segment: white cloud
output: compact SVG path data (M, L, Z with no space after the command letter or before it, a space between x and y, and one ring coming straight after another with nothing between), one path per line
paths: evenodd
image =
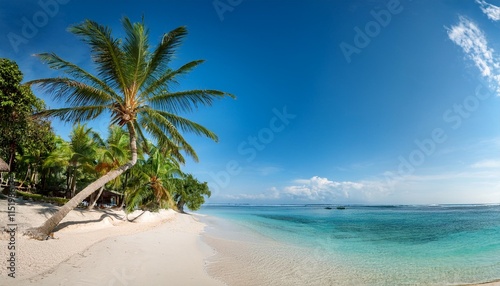
M487 40L484 34L475 23L461 15L459 24L448 29L448 36L455 44L459 45L480 71L483 77L485 77L496 91L500 93L500 76L496 73L500 67L500 63L494 58L494 50L489 47Z
M500 160L482 160L471 165L472 168L499 168L500 166Z
M373 198L385 197L390 191L386 184L381 181L361 181L357 182L349 181L333 181L323 177L315 176L309 179L298 179L293 181L291 185L280 188L273 187L265 192L261 193L247 194L226 194L220 197L224 199L243 201L274 201L295 202L299 201L303 202L320 203L345 202L360 202L369 201Z
M478 3L483 13L487 15L488 18L494 21L499 21L500 19L500 7L490 4L483 0L476 0L476 3Z
M331 181L326 178L323 178L316 176L309 179L294 180L295 185L285 187L281 194L294 198L303 199L316 201L320 200L322 201L341 198L350 198L350 193L354 190L359 190L364 187L363 183L345 181L341 182Z

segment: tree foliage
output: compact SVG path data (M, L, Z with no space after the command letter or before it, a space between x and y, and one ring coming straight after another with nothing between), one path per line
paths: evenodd
M29 87L21 84L23 79L23 75L16 63L8 59L2 58L0 61L0 157L9 161L8 164L13 164L17 152L21 155L41 156L45 155L55 147L54 141L55 137L49 122L42 118L36 118L32 116L35 113L44 110L45 106L44 102L35 96ZM12 169L16 169L12 165Z
M176 206L173 200L173 194L176 190L177 186L177 182L182 175L180 169L180 165L169 153L165 154L155 146L150 146L149 155L147 159L140 159L131 171L130 187L126 195L126 211L131 212L137 208L145 210L156 210L162 208L171 208Z
M177 207L179 211L184 212L184 206L186 206L192 211L198 210L205 201L205 196L209 198L212 195L206 182L201 183L195 178L191 174L187 174L181 182L180 181L181 185L176 190L174 197Z

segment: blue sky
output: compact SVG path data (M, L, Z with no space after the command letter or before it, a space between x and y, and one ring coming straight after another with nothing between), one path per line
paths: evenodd
M141 1L88 1L66 0L18 1L1 0L0 22L3 39L0 43L0 55L17 61L27 80L58 75L30 55L41 52L53 52L90 70L88 49L65 29L88 18L112 27L116 36L121 34L120 18L126 15L136 22L144 15L153 41L158 41L163 33L182 25L188 26L189 33L172 66L179 66L193 59L205 59L206 63L181 81L179 89L208 88L223 90L237 95L237 100L223 100L187 116L216 132L220 138L219 143L186 135L199 154L200 163L187 162L185 170L210 183L213 195L209 202L266 203L319 203L414 204L451 203L500 203L500 100L499 96L500 69L500 1L420 1L416 0L312 1L217 0ZM54 121L55 131L67 139L71 126ZM89 123L97 130L105 132L109 118L103 117ZM36 92L52 108L61 106L42 93Z

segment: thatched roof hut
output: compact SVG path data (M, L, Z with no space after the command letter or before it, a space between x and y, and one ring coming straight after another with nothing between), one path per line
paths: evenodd
M0 158L0 172L6 172L10 171L9 165L4 161Z

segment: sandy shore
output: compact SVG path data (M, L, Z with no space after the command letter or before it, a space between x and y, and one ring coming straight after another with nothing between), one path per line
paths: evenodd
M214 254L212 249L202 242L200 236L205 226L193 216L179 214L173 211L163 211L158 214L136 212L128 216L129 222L122 211L98 211L74 210L63 220L55 234L55 238L44 241L31 240L21 235L22 231L32 226L37 226L58 209L50 204L34 204L27 202L20 202L16 205L15 222L18 226L15 243L16 248L15 279L8 276L10 272L7 268L9 234L4 232L0 236L0 255L2 263L0 269L0 285L163 285L167 284L178 285L225 285L212 278L205 272L205 259ZM6 226L8 217L6 200L0 200L0 226Z
M272 285L276 286L287 285L342 285L346 286L373 285L373 280L364 280L365 275L358 275L371 270L354 268L341 259L330 255L325 256L321 248L315 249L290 245L253 231L249 231L248 227L216 217L207 216L200 219L209 226L203 235L204 241L216 250L216 255L209 257L207 270L210 275L231 285ZM500 286L500 281L481 284L479 285L494 286ZM437 283L432 285L458 285ZM403 272L395 275L404 275ZM470 284L466 286L477 286ZM415 285L409 282L408 285Z

